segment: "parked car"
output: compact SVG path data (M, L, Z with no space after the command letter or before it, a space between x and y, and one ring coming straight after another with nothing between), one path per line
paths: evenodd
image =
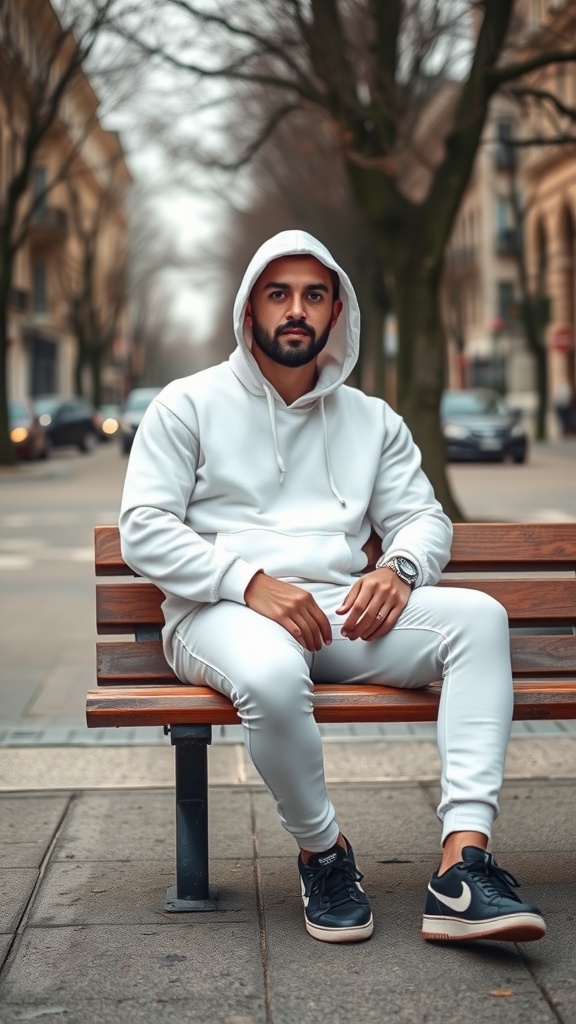
M30 460L47 458L50 451L50 441L46 432L40 422L37 412L29 399L10 400L8 408L10 435L15 453L18 458Z
M528 438L521 420L521 413L511 408L496 390L479 388L466 390L446 390L441 399L441 420L448 461L483 460L501 461L510 457L515 463L525 463L528 451Z
M35 397L34 402L41 424L46 431L52 446L74 445L83 453L93 451L98 441L98 433L94 408L88 400L78 396L49 394Z
M115 404L105 404L100 406L96 413L96 420L100 441L108 441L118 436L120 428L121 409L119 405Z
M154 398L162 389L158 387L134 388L127 396L123 407L120 425L120 434L121 446L123 454L129 454L137 430L146 410Z

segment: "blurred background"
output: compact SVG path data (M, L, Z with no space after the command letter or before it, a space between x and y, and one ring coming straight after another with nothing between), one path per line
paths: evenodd
M576 434L574 329L576 261L576 9L562 0L401 0L383 5L373 0L302 0L238 3L210 0L4 0L0 15L0 463L46 456L65 440L87 448L118 419L133 388L155 387L227 357L234 345L230 327L230 305L246 262L265 236L296 225L317 233L346 268L357 288L363 316L361 356L352 383L391 401L405 417L422 451L425 467L452 519L462 517L445 471L446 457L522 457L528 438L551 439ZM488 390L463 402L442 394L446 390ZM130 424L125 421L122 444L128 451ZM86 422L87 404L92 407L92 429Z

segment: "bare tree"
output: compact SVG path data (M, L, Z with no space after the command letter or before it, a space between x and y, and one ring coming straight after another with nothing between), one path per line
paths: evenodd
M63 258L59 262L59 280L61 293L67 305L69 322L76 341L75 390L80 395L84 390L84 370L89 369L91 399L96 408L100 407L102 396L102 370L105 359L111 351L113 343L124 325L128 296L128 278L126 232L124 222L124 194L128 179L125 173L123 186L120 175L114 170L124 161L119 158L101 171L108 176L108 184L102 188L93 206L89 207L80 194L81 177L71 176L66 183L71 236ZM109 257L114 252L113 263Z
M34 219L45 215L46 201L52 190L74 173L78 154L96 122L98 102L93 95L92 109L80 121L73 100L82 94L82 87L89 91L84 69L97 52L100 70L109 90L113 93L119 69L118 46L102 47L110 16L118 6L118 0L59 0L57 15L49 0L3 0L0 4L0 107L10 127L10 159L6 160L0 200L0 464L10 464L14 458L9 436L7 406L8 311L16 255L24 243ZM35 161L49 139L57 140L58 165L53 167L50 180L32 194L31 185Z
M296 115L322 115L329 124L355 200L373 230L381 262L388 270L399 332L398 403L422 451L424 465L448 514L455 520L462 517L447 480L438 405L445 380L445 343L439 297L444 252L482 137L490 102L496 92L518 82L531 84L530 75L546 65L576 60L576 50L551 35L545 48L534 54L524 50L521 0L301 0L271 0L265 5L221 0L200 4L190 0L163 0L139 19L136 4L131 23L119 29L153 59L189 76L190 92L205 87L204 100L221 104L212 120L210 138L221 128L221 134L207 156L229 169L247 164L283 121ZM226 109L216 83L233 83L235 98L247 104L256 91L265 90L274 107L264 123L246 118L244 152L238 159L228 160L217 142L226 143Z
M130 215L129 296L132 350L129 386L166 383L173 375L172 368L177 367L176 372L186 372L185 352L187 346L189 363L197 364L194 356L194 342L187 327L178 323L173 307L173 278L177 278L180 285L188 279L192 280L198 273L197 253L189 251L162 218L159 208L159 200L165 195L169 182L161 178L152 185L143 180L133 188L129 205Z

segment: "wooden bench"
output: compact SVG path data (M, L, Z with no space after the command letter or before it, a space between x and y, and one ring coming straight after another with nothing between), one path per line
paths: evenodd
M133 635L134 639L97 643L97 689L87 693L87 723L90 728L133 726L163 726L175 748L176 842L176 884L168 889L165 907L170 911L212 910L217 906L217 891L209 883L207 746L211 741L211 726L238 723L234 706L224 697L204 686L182 685L171 672L163 656L160 633L163 622L161 609L162 593L153 585L140 580L99 582L96 595L98 634ZM456 524L451 560L439 585L476 588L494 596L507 608L511 630L511 649L515 690L514 718L523 720L576 718L576 524ZM435 722L440 690L439 683L416 690L396 689L383 685L316 685L314 697L315 715L319 723ZM103 578L134 575L121 557L118 529L114 527L98 527L95 532L96 575Z

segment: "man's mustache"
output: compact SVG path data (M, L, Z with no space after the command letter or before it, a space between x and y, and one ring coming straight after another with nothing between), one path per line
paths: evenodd
M292 320L287 324L276 329L275 336L277 338L285 333L290 333L295 330L300 330L306 333L310 337L314 339L316 334L315 330L303 320Z

